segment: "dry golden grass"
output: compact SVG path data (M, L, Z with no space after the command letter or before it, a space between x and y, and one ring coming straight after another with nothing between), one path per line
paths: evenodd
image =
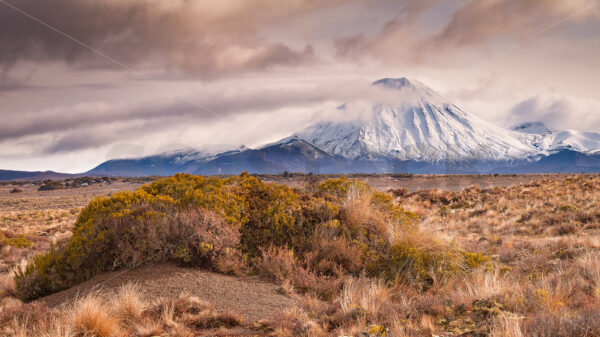
M263 259L257 262L257 269L283 285L283 291L298 299L298 305L264 322L242 322L235 316L216 312L211 305L191 296L146 303L135 285L128 285L111 298L95 297L94 308L106 308L102 314L90 309L82 320L90 323L82 324L72 316L75 307L45 311L41 308L4 299L0 315L0 326L14 335L29 336L73 336L84 331L113 331L122 335L153 336L193 336L199 333L230 335L242 334L288 336L505 336L509 337L538 336L592 337L600 334L600 176L556 176L512 187L482 189L474 187L457 192L431 191L397 193L396 201L419 216L418 231L406 232L381 219L383 215L369 207L368 198L355 191L349 194L344 204L345 220L350 224L387 225L383 240L389 244L406 243L435 261L437 256L454 258L463 251L478 252L491 258L479 268L462 269L460 262L445 262L458 272L448 274L447 267L431 262L425 272L429 277L427 286L417 286L407 280L360 276L347 272L363 257L341 238L334 225L322 224L315 233L312 244L318 250L301 260L286 249L274 248L264 252ZM94 330L94 312L105 317L108 328ZM51 317L49 323L39 327L32 323L32 317ZM11 283L4 283L5 294L10 294Z
M194 336L197 332L216 329L227 333L228 329L233 329L242 325L242 320L235 315L228 313L217 313L211 305L189 295L183 295L178 298L164 298L151 303L145 301L137 285L133 284L126 284L113 295L107 295L100 292L91 293L74 301L71 305L50 309L40 304L5 303L0 312L0 336L6 336L91 337L152 336L178 336L185 335Z
M134 283L128 283L119 289L116 295L112 299L111 307L116 317L121 321L129 324L136 323L140 318L149 305L142 299L142 291L138 285Z
M433 285L424 291L399 283L382 287L376 279L350 279L345 282L337 301L332 304L324 302L303 303L303 310L279 321L279 330L295 336L294 328L301 320L316 322L324 329L334 334L356 335L429 336L435 335L486 336L596 336L600 335L600 259L600 176L555 177L513 187L487 189L469 188L460 192L430 191L398 194L398 202L407 209L419 214L421 232L413 237L398 233L385 239L411 240L411 246L430 251L448 251L450 244L488 255L492 258L487 267L448 276L441 276L433 271ZM348 214L353 221L369 222L372 215L358 197L347 201L355 210Z
M372 317L377 317L389 300L389 293L390 289L382 282L377 280L361 277L357 279L351 278L346 281L341 292L339 299L340 305L343 313L348 314L357 309Z
M65 320L68 325L72 328L76 335L84 336L107 337L120 336L122 333L119 325L119 321L115 316L111 314L109 307L103 301L98 294L91 294L76 301L70 309L67 309L67 314Z

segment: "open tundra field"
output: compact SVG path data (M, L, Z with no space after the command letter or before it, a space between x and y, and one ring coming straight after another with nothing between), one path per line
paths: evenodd
M179 175L147 183L118 180L111 183L45 191L27 182L0 185L0 336L445 336L600 336L600 175L501 175L497 176L363 175L347 176L272 175L255 177L245 175L213 178Z

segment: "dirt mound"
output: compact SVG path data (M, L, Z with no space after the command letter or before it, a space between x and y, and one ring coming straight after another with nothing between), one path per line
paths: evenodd
M131 271L106 273L74 287L45 297L37 300L46 304L50 307L55 307L67 304L77 297L85 295L93 291L98 291L107 295L113 292L122 285L131 282L137 282L141 287L147 300L152 300L162 297L176 297L183 293L195 296L212 304L219 311L236 313L244 317L247 322L253 322L263 319L269 319L274 314L296 304L295 300L282 293L280 286L263 281L257 277L241 276L230 276L194 269L181 268L173 265L164 264L160 265L140 268Z

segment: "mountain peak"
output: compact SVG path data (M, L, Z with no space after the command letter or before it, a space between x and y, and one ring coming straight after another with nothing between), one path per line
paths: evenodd
M416 80L410 80L404 76L399 78L384 78L376 81L372 83L373 86L377 86L385 89L401 91L404 94L408 94L416 98L421 99L425 98L438 100L442 99L440 95L424 84Z
M353 159L390 158L402 160L432 161L486 160L524 158L536 151L534 147L523 141L526 136L490 124L458 108L420 82L403 78L384 78L372 84L393 92L391 97L386 96L380 101L374 101L371 108L362 115L370 118L344 122L324 122L312 125L294 135L329 153Z
M522 133L533 134L545 135L550 134L553 132L551 129L547 128L543 122L539 121L534 121L536 122L527 122L519 124L516 125L512 127L512 130L517 131Z
M405 77L400 77L402 78L384 78L376 81L372 83L372 85L381 86L390 89L399 89L408 87L412 88L416 87L415 86L410 80Z

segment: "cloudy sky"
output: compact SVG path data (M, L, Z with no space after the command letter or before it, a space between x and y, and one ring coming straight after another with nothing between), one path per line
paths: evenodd
M541 120L553 128L569 128L600 132L600 0L278 0L233 0L229 1L179 0L0 0L0 169L83 172L110 158L138 156L187 147L214 149L244 145L257 146L282 138L317 120L334 119L335 107L349 100L366 100L370 83L382 77L405 77L418 79L466 110L498 125L509 127L519 122Z

